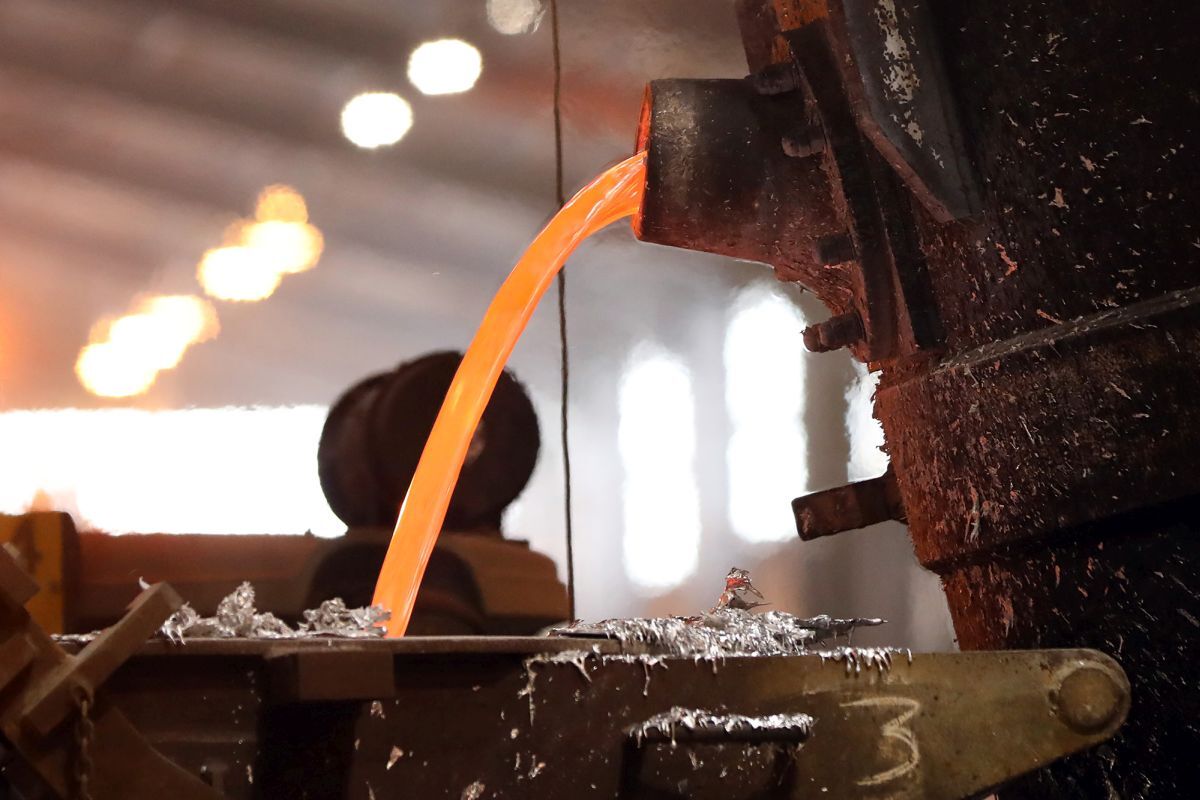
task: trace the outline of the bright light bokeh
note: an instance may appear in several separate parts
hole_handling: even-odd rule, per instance
[[[17,514],[26,510],[40,491],[54,507],[76,514],[79,525],[113,533],[139,532],[265,534],[304,533],[307,529],[322,537],[340,534],[345,528],[329,509],[319,486],[316,467],[317,445],[327,410],[320,406],[296,406],[145,411],[126,409],[9,411],[0,414],[0,512]]]
[[[165,326],[150,315],[135,314],[118,319],[109,327],[109,340],[104,346],[112,351],[126,354],[131,361],[141,365],[153,372],[174,367],[178,364],[191,341],[190,337],[171,335],[172,331],[164,330]]]
[[[92,394],[103,397],[127,397],[143,393],[152,386],[157,376],[157,370],[148,366],[133,356],[125,353],[108,341],[85,345],[76,361],[75,372],[82,385]]]
[[[341,116],[341,127],[346,138],[360,148],[371,149],[393,145],[405,136],[413,124],[413,113],[410,104],[398,95],[386,92],[369,92],[357,95],[349,100],[344,107]]]
[[[143,304],[139,313],[129,314],[112,322],[107,333],[108,344],[113,350],[124,354],[130,360],[155,371],[176,367],[191,344],[205,340],[215,335],[218,329],[215,312],[210,305],[199,298],[191,296],[163,296],[150,299]]]
[[[409,79],[418,90],[427,95],[441,95],[465,92],[474,86],[482,71],[482,57],[477,47],[458,39],[442,39],[423,43],[414,50],[409,58],[407,74]]]
[[[624,475],[623,492],[623,551],[625,571],[632,583],[653,595],[679,585],[698,565],[701,531],[698,482],[694,463],[696,446],[695,409],[691,374],[686,366],[663,350],[643,344],[636,347],[620,382],[618,404],[618,443]]]
[[[487,0],[487,14],[489,23],[497,32],[507,35],[516,35],[530,33],[536,31],[545,12],[545,6],[542,0]]]
[[[218,299],[236,302],[256,302],[266,299],[278,288],[284,275],[299,273],[315,267],[323,252],[324,240],[320,231],[308,222],[307,203],[298,191],[286,185],[271,185],[262,190],[256,203],[255,220],[239,220],[227,229],[223,246],[206,251],[197,268],[197,277],[206,293]]]
[[[238,245],[209,249],[202,258],[198,267],[197,277],[205,292],[214,298],[236,302],[254,302],[267,299],[281,283],[281,273],[256,250]]]
[[[212,339],[220,331],[215,309],[203,299],[191,295],[153,296],[141,301],[134,312],[96,326],[92,330],[89,344],[82,349],[75,366],[78,379],[89,392],[102,397],[127,397],[145,392],[155,382],[158,372],[176,367],[190,345]]]
[[[256,205],[256,219],[260,222],[278,221],[283,222],[308,222],[307,204],[302,195],[295,189],[286,185],[277,184],[266,187],[260,192]]]
[[[194,343],[206,341],[216,336],[219,331],[219,324],[216,312],[212,305],[200,298],[193,295],[165,295],[148,298],[143,305],[144,313],[149,315],[155,322],[161,335]]]
[[[323,250],[323,237],[315,227],[304,222],[269,220],[248,225],[240,247],[253,251],[264,267],[280,274],[293,274],[305,271],[315,266]]]
[[[861,362],[854,361],[856,379],[846,392],[847,408],[845,421],[849,440],[850,457],[848,467],[849,481],[858,481],[879,476],[885,472],[889,463],[888,455],[882,450],[885,440],[882,424],[873,415],[873,397],[879,382],[880,372],[870,373]]]
[[[765,282],[752,284],[741,291],[734,304],[726,332],[724,351],[726,406],[733,429],[726,455],[729,523],[737,536],[749,542],[786,541],[795,537],[795,524],[789,500],[807,491],[807,440],[802,423],[807,357],[802,345],[801,331],[805,324],[799,309],[776,287]]]

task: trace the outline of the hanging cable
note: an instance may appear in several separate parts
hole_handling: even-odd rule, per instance
[[[560,376],[561,400],[560,425],[564,486],[564,509],[566,548],[567,584],[570,619],[576,619],[576,607],[573,543],[572,482],[569,443],[569,417],[568,410],[569,388],[569,360],[566,312],[566,266],[557,275],[557,299],[561,363]],[[562,71],[559,20],[557,0],[550,0],[553,65],[553,113],[555,148],[555,172],[556,198],[559,209],[565,204],[561,90]]]

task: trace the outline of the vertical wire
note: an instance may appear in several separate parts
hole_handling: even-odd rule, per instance
[[[557,275],[557,299],[561,364],[560,375],[561,402],[560,427],[564,485],[564,507],[569,615],[572,620],[576,618],[576,604],[573,541],[572,482],[569,442],[569,417],[568,410],[569,388],[569,359],[566,311],[566,265]],[[559,20],[557,0],[550,0],[553,64],[553,113],[555,148],[555,183],[557,205],[561,208],[565,204],[561,90],[562,69]]]

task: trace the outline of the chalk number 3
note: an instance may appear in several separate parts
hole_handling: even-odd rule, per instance
[[[915,734],[909,725],[910,721],[921,709],[920,703],[910,698],[885,696],[867,698],[842,704],[842,708],[857,707],[882,708],[895,710],[897,714],[882,725],[881,732],[880,755],[893,758],[899,744],[900,762],[890,768],[858,780],[859,786],[876,786],[888,783],[909,775],[917,768],[920,762],[920,754]]]

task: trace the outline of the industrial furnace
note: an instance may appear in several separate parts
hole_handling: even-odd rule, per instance
[[[1194,7],[1167,2],[1125,6],[1035,2],[993,3],[886,0],[741,0],[737,11],[751,73],[745,81],[655,81],[648,90],[640,140],[649,155],[645,203],[636,228],[643,240],[766,262],[785,281],[800,281],[827,305],[831,317],[804,332],[809,350],[845,348],[883,374],[875,403],[892,466],[884,477],[794,500],[800,535],[809,538],[894,517],[907,520],[919,562],[940,574],[963,650],[1090,646],[1118,657],[1130,675],[1134,700],[1129,722],[1112,743],[1005,790],[1015,796],[1180,797],[1198,793],[1195,667],[1198,652],[1197,426],[1194,398],[1198,382],[1196,160],[1187,155],[1196,140],[1200,106],[1191,84],[1198,23]]]
[[[0,553],[0,721],[8,746],[6,773],[17,796],[344,797],[811,797],[1188,797],[1197,794],[1197,575],[1195,446],[1200,335],[1196,322],[1197,210],[1193,146],[1200,103],[1187,81],[1200,25],[1194,9],[1171,3],[1083,8],[1034,1],[994,4],[913,0],[740,0],[736,6],[750,72],[744,80],[660,80],[649,85],[637,140],[645,155],[645,186],[634,230],[643,241],[761,261],[822,299],[831,316],[803,333],[815,353],[844,348],[882,374],[876,405],[892,466],[882,477],[793,500],[802,540],[889,519],[907,520],[919,561],[942,576],[963,653],[929,654],[854,648],[849,634],[866,620],[799,619],[722,602],[695,617],[566,626],[546,636],[374,639],[252,627],[253,636],[145,641],[180,612],[182,600],[165,584],[147,588],[121,620],[93,640],[52,642],[22,608],[37,590],[12,559]],[[258,613],[222,600],[217,613]]]

